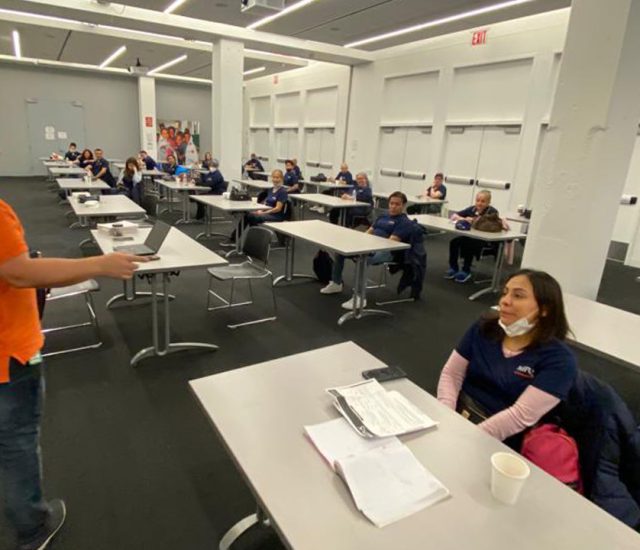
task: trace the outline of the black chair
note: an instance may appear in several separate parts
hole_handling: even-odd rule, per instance
[[[244,232],[242,250],[247,259],[243,263],[225,265],[227,266],[208,268],[210,276],[207,299],[207,307],[208,311],[235,307],[252,304],[254,299],[251,281],[253,280],[269,278],[273,302],[273,316],[266,317],[258,319],[230,325],[229,328],[235,328],[275,320],[277,316],[277,306],[273,283],[274,279],[273,273],[268,269],[268,264],[271,245],[272,232],[268,228],[254,226],[249,228]],[[233,300],[236,280],[247,280],[251,299],[247,301],[235,303]],[[212,287],[213,279],[231,282],[230,296],[228,301],[215,292]],[[211,295],[221,301],[225,305],[211,306]]]

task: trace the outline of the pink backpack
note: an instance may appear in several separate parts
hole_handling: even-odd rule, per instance
[[[582,494],[583,490],[580,468],[578,447],[576,442],[565,430],[554,424],[547,423],[532,428],[524,437],[521,452],[523,456],[552,476]]]

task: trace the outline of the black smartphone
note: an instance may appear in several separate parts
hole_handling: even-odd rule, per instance
[[[363,371],[362,374],[363,378],[368,379],[375,379],[380,383],[393,380],[407,377],[407,375],[400,367],[396,366],[389,366],[387,367],[374,369]]]
[[[126,241],[134,240],[134,238],[130,236],[115,235],[112,240],[115,241],[119,242]]]

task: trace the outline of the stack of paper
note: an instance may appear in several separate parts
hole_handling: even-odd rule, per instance
[[[426,415],[397,391],[386,391],[384,387],[374,379],[346,386],[326,389],[328,393],[334,397],[334,405],[358,433],[364,437],[384,437],[409,433],[434,427],[438,424]]]
[[[449,492],[415,457],[408,448],[395,437],[365,439],[357,435],[342,418],[320,424],[305,427],[306,434],[324,458],[345,481],[359,510],[376,526],[383,527],[410,515],[449,496]]]

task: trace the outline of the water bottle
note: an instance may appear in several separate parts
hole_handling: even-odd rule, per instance
[[[357,197],[357,193],[355,187],[352,192],[352,199],[355,203]]]

